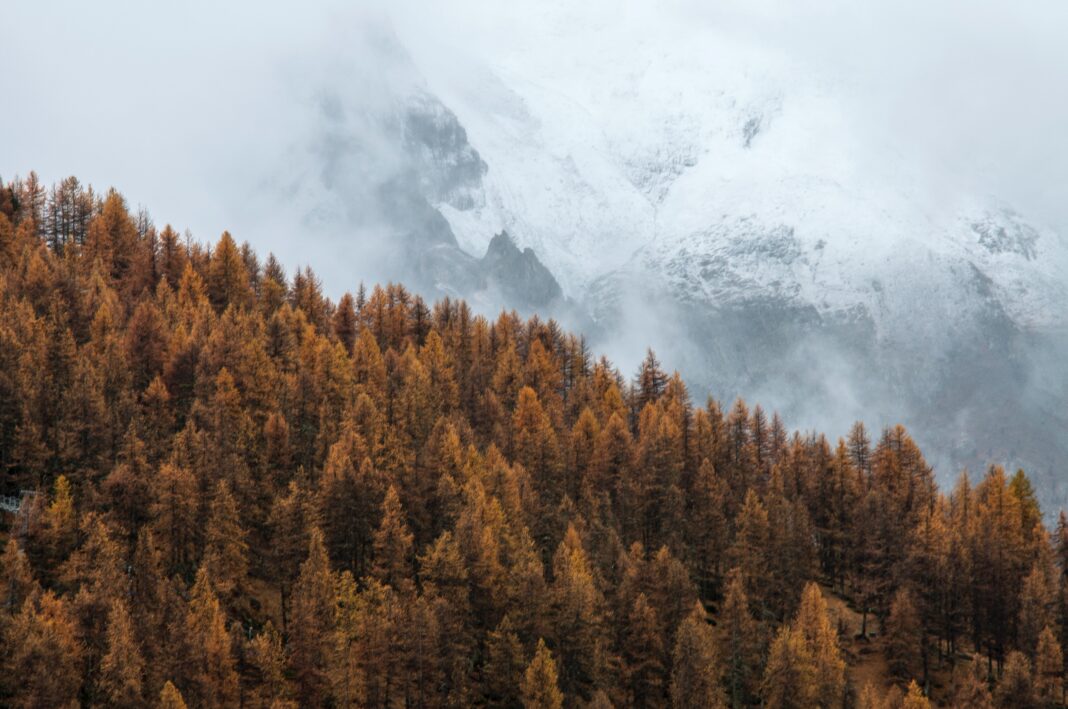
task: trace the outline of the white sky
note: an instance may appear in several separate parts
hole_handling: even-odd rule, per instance
[[[191,229],[197,238],[213,239],[225,228],[264,251],[275,250],[290,267],[309,261],[324,274],[332,290],[353,285],[346,266],[360,257],[339,233],[302,240],[298,223],[270,197],[266,186],[287,182],[287,172],[317,124],[316,97],[323,91],[336,91],[372,101],[375,82],[391,60],[375,56],[365,28],[390,23],[421,64],[446,72],[472,61],[492,64],[517,44],[537,53],[541,31],[590,31],[619,22],[648,22],[652,32],[713,24],[783,56],[815,76],[851,86],[852,123],[864,126],[872,141],[894,144],[919,156],[933,184],[967,182],[1017,204],[1042,221],[1068,232],[1068,4],[1062,0],[906,0],[778,2],[768,0],[608,2],[432,2],[428,0],[346,3],[184,2],[180,3],[11,1],[0,12],[0,176],[6,180],[34,169],[48,182],[73,174],[99,188],[114,185],[136,206],[146,205],[157,222]]]

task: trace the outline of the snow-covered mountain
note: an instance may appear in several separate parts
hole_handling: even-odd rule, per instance
[[[430,216],[404,228],[415,233],[431,222],[442,257],[420,256],[419,272],[439,290],[492,300],[472,258],[485,253],[511,291],[501,302],[551,311],[561,289],[598,347],[629,368],[650,343],[697,388],[728,398],[740,395],[782,409],[793,424],[841,433],[857,417],[876,427],[901,420],[914,426],[945,479],[960,465],[1025,464],[1042,480],[1047,498],[1059,505],[1068,493],[1055,465],[1068,459],[1065,423],[1068,371],[1062,360],[1068,327],[1068,240],[967,176],[982,166],[932,167],[928,143],[873,120],[862,76],[824,71],[714,13],[695,22],[650,7],[596,3],[528,7],[522,24],[499,36],[500,24],[443,31],[450,36],[482,31],[477,54],[429,42],[426,25],[399,25],[396,39],[415,79],[396,98],[391,136],[405,146],[406,168],[390,189],[410,197],[394,211],[400,223],[424,212]],[[512,274],[543,266],[556,278],[537,277],[538,294],[526,299]],[[492,256],[506,246],[510,258],[526,249],[527,266]],[[505,231],[513,242],[490,241]]]

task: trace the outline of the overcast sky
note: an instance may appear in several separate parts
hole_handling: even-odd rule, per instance
[[[1068,4],[1062,0],[962,1],[909,0],[778,2],[764,0],[570,3],[520,2],[509,3],[402,0],[378,4],[235,2],[35,2],[6,2],[0,27],[0,179],[35,170],[48,182],[73,174],[97,187],[115,185],[136,205],[147,206],[159,224],[170,222],[206,241],[227,228],[263,251],[274,250],[291,266],[311,259],[333,288],[352,285],[343,265],[359,258],[358,249],[336,232],[309,244],[299,220],[280,206],[277,190],[305,152],[319,116],[323,92],[338,91],[356,102],[374,103],[383,81],[408,79],[383,72],[397,65],[396,58],[375,56],[382,47],[368,38],[368,28],[390,28],[420,62],[447,68],[473,61],[490,64],[514,42],[535,43],[544,23],[577,21],[583,27],[610,25],[622,16],[673,17],[675,25],[649,23],[654,28],[714,24],[782,55],[814,75],[850,85],[853,121],[864,124],[874,140],[889,141],[918,154],[933,183],[966,181],[1027,209],[1036,218],[1063,230],[1068,224],[1068,90]]]

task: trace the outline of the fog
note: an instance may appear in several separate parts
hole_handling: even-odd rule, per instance
[[[72,174],[98,186],[116,185],[136,204],[148,205],[159,222],[173,221],[207,240],[226,227],[257,245],[303,261],[304,248],[293,248],[293,215],[285,215],[284,227],[271,225],[284,201],[259,201],[270,186],[290,186],[317,138],[323,97],[332,95],[372,114],[383,100],[382,83],[414,80],[400,71],[405,62],[383,38],[395,33],[427,72],[467,71],[472,64],[491,64],[511,46],[537,44],[539,31],[557,31],[571,21],[581,28],[629,21],[662,32],[714,23],[782,55],[814,75],[852,83],[847,111],[855,112],[874,137],[857,141],[857,148],[889,141],[921,163],[927,188],[934,194],[969,181],[1027,208],[1058,228],[1068,225],[1067,174],[1068,56],[1068,6],[1057,0],[976,3],[885,0],[861,4],[832,0],[801,4],[766,0],[565,3],[519,2],[308,2],[297,8],[277,3],[195,1],[163,5],[111,0],[95,3],[45,1],[7,4],[0,28],[1,92],[6,110],[0,111],[0,174],[7,178],[35,169],[48,181]],[[344,287],[349,279],[339,272],[328,277],[330,287]]]
[[[779,62],[835,102],[836,114],[811,151],[846,156],[842,174],[866,180],[887,170],[904,170],[929,211],[936,212],[963,192],[995,195],[1062,234],[1068,233],[1068,91],[1068,4],[1057,0],[928,3],[915,0],[776,2],[769,0],[556,3],[396,0],[391,2],[225,3],[8,2],[0,19],[0,179],[37,171],[46,183],[73,174],[98,189],[113,185],[154,217],[208,242],[226,229],[263,253],[274,252],[288,268],[313,265],[330,295],[394,274],[386,264],[398,258],[393,216],[381,203],[381,188],[419,168],[400,138],[397,101],[430,83],[477,92],[479,79],[519,53],[528,61],[524,81],[543,81],[538,69],[551,61],[602,61],[610,65],[614,57],[582,57],[584,34],[625,25],[638,42],[645,31],[667,39],[713,27]],[[894,420],[929,421],[915,410],[917,393],[901,393],[892,370],[876,383],[857,353],[815,333],[785,347],[775,373],[713,370],[728,360],[708,354],[733,330],[694,334],[679,311],[634,293],[626,303],[626,326],[600,333],[597,341],[629,374],[649,344],[657,347],[668,366],[681,368],[690,380],[724,397],[738,394],[793,412],[793,425],[823,427],[836,436],[864,413],[874,428]],[[1027,396],[1021,403],[1044,415],[1064,402],[1064,342],[1015,343],[1010,371]],[[941,418],[951,421],[969,417],[971,410],[955,398]],[[1027,455],[996,444],[976,451],[1027,460]],[[966,437],[976,430],[963,423],[938,435]],[[794,387],[815,388],[802,407]],[[811,365],[802,384],[794,375],[800,362]],[[579,301],[582,280],[564,286]],[[947,453],[947,469],[962,457]]]

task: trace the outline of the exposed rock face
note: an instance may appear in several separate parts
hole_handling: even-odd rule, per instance
[[[524,311],[533,311],[552,307],[562,299],[562,290],[555,279],[529,247],[521,251],[506,232],[501,232],[494,236],[480,264],[489,284],[504,296],[505,301]]]

